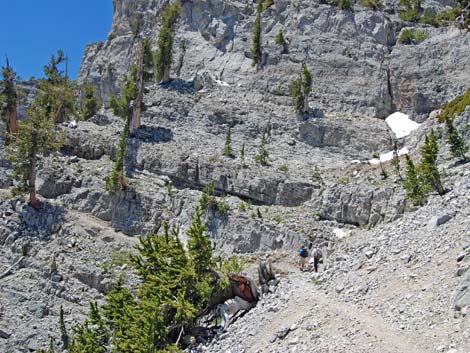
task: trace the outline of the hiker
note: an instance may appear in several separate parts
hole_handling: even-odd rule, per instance
[[[303,244],[300,250],[299,249],[299,253],[300,261],[299,259],[300,270],[303,271],[304,271],[304,268],[307,261],[308,256],[308,252],[305,246]]]
[[[309,262],[312,263],[313,261],[313,267],[315,272],[318,272],[318,265],[319,263],[323,263],[323,255],[321,250],[317,248],[313,250],[312,255],[312,256]]]

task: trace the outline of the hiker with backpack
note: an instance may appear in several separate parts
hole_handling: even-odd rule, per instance
[[[308,252],[305,246],[303,245],[299,251],[299,262],[300,270],[303,272],[307,261],[308,256]]]
[[[318,272],[318,265],[321,263],[323,263],[323,255],[322,251],[318,248],[317,248],[313,250],[311,260],[310,258],[310,263],[313,264],[313,268],[315,272]]]

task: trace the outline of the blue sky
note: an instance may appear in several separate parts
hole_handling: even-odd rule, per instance
[[[43,77],[43,66],[49,62],[51,54],[56,53],[58,49],[62,49],[69,57],[69,74],[72,79],[76,78],[85,48],[87,43],[96,42],[100,40],[104,41],[111,27],[113,11],[112,0],[0,0],[0,63],[3,67],[5,63],[5,54],[9,56],[10,63],[20,77],[26,79],[32,76]]]

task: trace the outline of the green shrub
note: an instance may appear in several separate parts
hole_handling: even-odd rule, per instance
[[[339,7],[342,10],[351,10],[353,7],[353,0],[333,0],[329,2],[330,5]]]
[[[436,13],[432,10],[428,9],[426,9],[423,14],[419,21],[421,23],[431,25],[435,27],[439,27],[440,26],[439,23]]]
[[[425,32],[420,30],[412,29],[404,29],[400,36],[398,41],[403,44],[418,44],[422,42],[427,38],[428,38],[428,34]]]
[[[443,111],[439,117],[439,122],[443,122],[450,118],[451,122],[455,117],[463,113],[465,109],[470,103],[470,90],[467,90],[464,95],[460,96],[456,98],[451,101],[445,106]]]
[[[96,88],[93,84],[88,84],[83,87],[82,92],[83,97],[82,104],[81,120],[87,120],[95,115],[99,108],[99,103],[98,99],[96,95]]]
[[[412,8],[404,11],[400,12],[399,16],[402,21],[413,22],[418,22],[420,18],[420,15],[417,9]]]
[[[361,0],[361,5],[365,7],[368,7],[374,10],[375,11],[379,10],[382,6],[382,4],[380,0]]]

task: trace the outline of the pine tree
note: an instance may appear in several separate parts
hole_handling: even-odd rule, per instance
[[[209,235],[206,228],[201,219],[202,215],[202,211],[197,207],[192,218],[192,223],[187,233],[188,237],[188,246],[189,256],[193,264],[197,274],[201,274],[212,266],[212,249]]]
[[[258,154],[255,157],[255,161],[260,164],[263,165],[268,165],[268,158],[269,156],[265,146],[266,144],[266,130],[264,130],[262,136],[262,140],[258,150]]]
[[[69,346],[69,353],[103,353],[107,352],[107,346],[109,345],[110,335],[107,325],[101,316],[96,302],[90,302],[90,310],[87,319],[83,325],[78,325],[73,328],[74,334]]]
[[[226,133],[226,136],[225,143],[223,151],[223,155],[229,157],[233,157],[233,151],[231,145],[231,128],[229,127]]]
[[[245,145],[243,142],[242,147],[242,148],[240,152],[240,156],[242,167],[245,167],[246,166],[245,161]]]
[[[451,152],[454,158],[459,158],[464,161],[467,161],[468,159],[466,155],[468,148],[463,137],[460,136],[456,128],[454,127],[452,119],[450,117],[446,117],[445,121],[447,130],[447,142],[450,146]]]
[[[425,143],[421,149],[421,153],[422,159],[420,167],[420,173],[421,173],[426,186],[433,189],[438,192],[439,195],[443,195],[445,191],[442,185],[440,173],[437,168],[438,146],[437,140],[433,128],[430,134],[425,136]]]
[[[308,113],[309,111],[308,97],[312,89],[312,85],[313,81],[311,72],[310,72],[305,64],[303,64],[301,73],[299,74],[299,78],[292,82],[291,91],[291,97],[294,104],[295,111],[299,113]]]
[[[155,76],[157,82],[166,83],[170,81],[170,72],[172,61],[172,54],[175,26],[179,17],[180,10],[180,6],[178,2],[168,4],[164,11],[162,21],[162,27],[159,33],[158,42],[157,40],[158,47],[155,59]]]
[[[9,134],[17,134],[19,128],[17,107],[18,105],[18,91],[16,83],[18,79],[16,73],[10,66],[8,58],[6,58],[6,66],[2,68],[2,75],[3,79],[0,83],[0,109],[3,107],[1,114],[6,128],[4,138],[8,144],[9,139]]]
[[[257,14],[254,27],[253,34],[253,46],[251,51],[253,58],[252,66],[256,66],[258,70],[261,66],[262,57],[261,38],[262,34],[261,33],[261,16],[263,9],[263,0],[258,0],[257,5]]]
[[[40,81],[40,94],[38,99],[39,105],[45,109],[47,115],[51,117],[54,122],[66,121],[69,117],[76,117],[77,113],[76,102],[76,89],[74,84],[69,79],[66,72],[65,74],[59,69],[59,65],[66,64],[68,59],[65,55],[62,50],[58,50],[57,56],[52,55],[49,65],[44,66],[44,70],[46,77],[46,79]]]
[[[99,108],[99,102],[96,96],[96,87],[91,84],[85,84],[82,89],[82,94],[83,98],[82,101],[82,105],[81,120],[85,121],[94,116],[97,112]]]
[[[28,117],[20,123],[19,132],[12,141],[7,151],[8,157],[13,166],[15,175],[18,177],[21,183],[17,189],[20,192],[28,191],[30,196],[29,203],[36,209],[39,204],[36,194],[36,172],[38,155],[45,154],[58,149],[61,144],[55,131],[54,122],[46,112],[47,109],[40,107],[37,100],[30,106],[28,113]]]
[[[288,52],[287,43],[284,37],[282,29],[281,28],[275,38],[275,43],[278,45],[282,46],[282,50],[281,54],[287,54]]]
[[[50,337],[50,340],[48,349],[47,353],[55,353],[54,346],[54,341],[52,337]]]
[[[414,164],[411,158],[406,154],[406,163],[407,167],[406,174],[406,178],[404,182],[404,186],[407,193],[407,197],[411,199],[417,205],[422,205],[426,199],[426,194],[423,188],[422,181]]]
[[[64,350],[68,349],[69,343],[69,339],[64,320],[64,313],[63,308],[64,307],[60,306],[59,319],[59,324],[61,336],[62,347]]]
[[[150,38],[146,38],[142,40],[143,60],[143,78],[145,82],[151,81],[153,77],[153,65],[154,67],[153,57],[152,46]]]
[[[113,170],[110,175],[105,178],[106,186],[106,190],[111,191],[115,191],[119,189],[124,190],[127,186],[125,179],[125,160],[127,153],[127,144],[130,131],[130,124],[134,118],[135,115],[133,103],[138,95],[138,84],[139,70],[138,65],[135,64],[131,66],[129,74],[126,78],[122,93],[122,97],[118,99],[115,96],[111,97],[110,105],[114,114],[125,121],[118,143],[116,157],[116,159]]]
[[[178,58],[178,62],[177,67],[175,71],[178,78],[180,77],[182,67],[183,67],[185,55],[186,53],[186,42],[187,41],[183,40],[179,43],[180,54]]]

